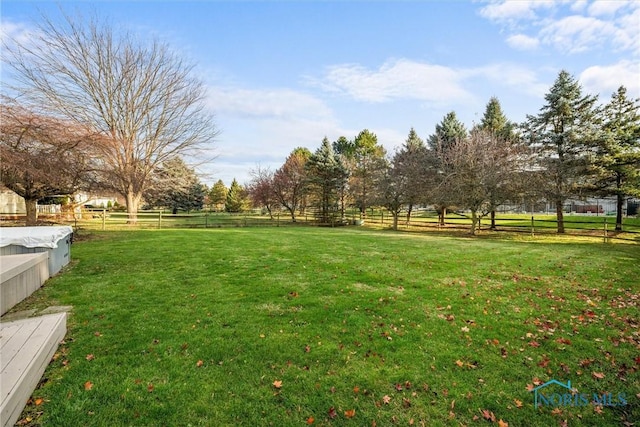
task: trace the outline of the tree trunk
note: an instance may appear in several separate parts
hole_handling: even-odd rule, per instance
[[[413,208],[413,204],[411,203],[410,203],[407,210],[406,220],[407,226],[409,225]]]
[[[446,212],[447,209],[446,206],[441,206],[441,208],[439,214],[439,222],[441,226],[445,226]]]
[[[558,199],[554,201],[556,205],[557,225],[557,233],[562,234],[566,233],[565,232],[564,222],[563,215],[563,200],[559,199]]]
[[[622,231],[622,217],[623,205],[624,201],[622,193],[620,190],[622,185],[622,181],[621,174],[617,172],[616,181],[617,198],[616,213],[616,222],[615,231]]]
[[[25,226],[33,226],[37,224],[37,199],[25,199],[26,215],[26,221]]]
[[[495,218],[495,214],[496,214],[495,210],[492,210],[490,213],[491,224],[490,228],[491,230],[495,230],[496,229]]]
[[[475,235],[478,219],[476,211],[472,211],[472,221],[470,233],[471,235]]]
[[[127,224],[133,224],[137,223],[137,214],[141,198],[141,193],[136,193],[131,189],[126,195],[126,204],[128,216]]]
[[[623,230],[622,225],[622,215],[623,209],[624,199],[622,194],[618,193],[617,196],[616,217],[616,222],[615,231],[621,231]]]
[[[393,219],[393,230],[396,231],[398,230],[398,220],[399,212],[396,212],[392,211]]]

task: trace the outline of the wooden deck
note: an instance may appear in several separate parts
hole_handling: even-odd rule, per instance
[[[26,298],[43,285],[45,281],[49,278],[48,253],[45,252],[14,255],[6,255],[0,256],[0,315],[4,314],[17,304]]]
[[[0,420],[2,427],[13,426],[18,419],[25,405],[41,378],[45,370],[66,332],[66,313],[59,313],[50,315],[0,323]]]

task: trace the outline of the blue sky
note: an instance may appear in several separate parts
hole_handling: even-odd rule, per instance
[[[332,141],[343,135],[352,140],[364,128],[371,130],[390,153],[402,144],[412,126],[425,140],[445,114],[453,110],[468,127],[480,120],[490,96],[497,96],[509,120],[520,122],[529,114],[536,114],[544,102],[544,96],[562,68],[577,77],[586,93],[597,94],[605,104],[619,85],[626,85],[631,97],[640,97],[640,1],[346,1],[116,1],[48,2],[3,0],[1,6],[2,36],[27,37],[42,13],[55,17],[59,15],[59,4],[67,12],[87,15],[95,13],[144,37],[159,37],[196,65],[195,70],[208,87],[207,104],[214,114],[221,133],[211,153],[217,157],[211,162],[197,167],[208,185],[221,178],[228,186],[234,177],[241,183],[249,182],[251,170],[259,167],[277,169],[294,148],[304,146],[315,152],[325,135]]]

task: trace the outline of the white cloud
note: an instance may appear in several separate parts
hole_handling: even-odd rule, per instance
[[[0,42],[4,45],[11,45],[13,40],[25,46],[32,38],[33,30],[27,25],[23,23],[18,23],[3,19],[0,25]]]
[[[629,51],[636,56],[640,56],[640,2],[637,2],[634,9],[620,18],[618,21],[618,28],[614,37],[613,42],[620,50]]]
[[[527,51],[528,50],[534,50],[538,47],[540,43],[537,38],[528,36],[524,34],[515,34],[508,37],[506,41],[508,45],[515,49]]]
[[[594,16],[612,16],[619,10],[626,7],[630,2],[619,0],[614,1],[610,0],[596,0],[588,7],[588,11],[589,15]]]
[[[602,102],[608,102],[612,93],[615,92],[622,84],[626,87],[631,98],[636,98],[640,96],[640,61],[623,60],[615,64],[604,66],[593,66],[586,69],[579,75],[579,80],[586,92],[591,93],[600,94]]]
[[[210,87],[208,102],[211,109],[217,114],[224,114],[244,117],[265,118],[278,118],[283,119],[299,117],[310,117],[318,119],[330,118],[332,114],[331,110],[320,100],[310,95],[289,89],[262,89],[258,90],[222,87]]]
[[[536,10],[548,8],[555,6],[553,1],[536,0],[530,1],[518,1],[500,0],[492,2],[488,5],[480,9],[480,14],[484,17],[496,21],[507,21],[530,20],[537,18]]]
[[[578,0],[571,4],[570,9],[575,12],[580,12],[584,11],[588,4],[588,0]]]
[[[546,91],[547,85],[539,82],[537,74],[530,68],[510,63],[496,63],[478,67],[462,68],[454,68],[403,59],[402,60],[388,61],[377,69],[372,70],[356,64],[329,67],[327,74],[319,79],[309,79],[311,83],[330,93],[345,95],[355,100],[373,103],[392,102],[400,100],[409,101],[420,101],[425,103],[424,108],[439,106],[465,105],[475,101],[474,86],[484,87],[490,82],[514,92],[539,97]]]
[[[346,94],[358,100],[372,102],[383,102],[398,99],[409,99],[440,102],[445,101],[463,99],[471,95],[460,84],[460,74],[454,69],[448,67],[417,62],[402,59],[385,62],[379,69],[371,70],[359,65],[352,64],[331,66],[321,81],[310,81],[326,90],[335,93]]]
[[[545,93],[547,89],[547,84],[539,81],[536,73],[529,68],[523,66],[507,63],[499,63],[471,69],[465,71],[465,74],[470,77],[475,77],[479,76],[489,81],[496,82],[501,86],[505,86],[516,92],[538,97]]]
[[[616,27],[611,23],[594,18],[574,15],[563,18],[548,25],[540,31],[540,36],[544,44],[551,45],[560,51],[571,53],[584,52],[602,44],[616,33]]]
[[[503,0],[492,2],[480,9],[480,15],[499,24],[505,32],[507,44],[515,49],[521,50],[530,49],[539,43],[538,47],[549,46],[560,52],[573,54],[601,49],[607,49],[617,52],[630,52],[636,56],[640,54],[640,1],[600,0],[592,2],[581,0],[573,2],[561,1],[552,2],[534,1],[517,1]]]

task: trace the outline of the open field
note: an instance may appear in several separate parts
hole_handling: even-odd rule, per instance
[[[131,223],[126,212],[103,210],[92,210],[79,215],[59,215],[41,217],[44,223],[68,224],[79,230],[119,230],[144,229],[197,228],[280,227],[312,224],[318,225],[313,212],[298,213],[294,223],[286,212],[274,213],[273,217],[255,212],[233,213],[204,211],[200,212],[172,214],[160,211],[140,211],[135,223]],[[640,217],[623,217],[623,232],[615,232],[615,217],[608,215],[579,215],[567,213],[565,217],[566,234],[576,236],[588,236],[593,238],[632,242],[640,242]],[[490,218],[482,217],[479,232],[520,233],[539,235],[556,233],[557,223],[555,214],[537,213],[499,213],[496,217],[496,230],[490,230]],[[437,214],[433,211],[419,210],[413,213],[408,223],[405,214],[400,215],[398,226],[399,230],[410,231],[469,231],[471,224],[471,219],[468,213],[449,212],[444,227],[439,227]],[[368,228],[381,229],[390,229],[394,220],[388,210],[372,209],[367,212],[365,224]],[[350,224],[360,217],[360,213],[354,210],[348,210],[343,221]],[[25,219],[10,219],[0,218],[4,225],[22,225]],[[337,218],[336,223],[324,225],[341,225]]]
[[[509,239],[453,237],[435,233],[396,233],[358,228],[267,228],[187,229],[81,233],[72,250],[72,266],[14,310],[58,304],[75,306],[68,322],[68,334],[23,415],[24,424],[53,426],[176,425],[272,425],[276,426],[315,425],[498,425],[499,420],[513,426],[584,425],[620,425],[640,419],[640,315],[640,244],[603,244],[596,241],[546,236],[540,240],[524,235]],[[576,396],[588,396],[574,405],[534,408],[534,388],[552,379],[572,385]],[[545,390],[562,395],[563,389],[554,384]]]

